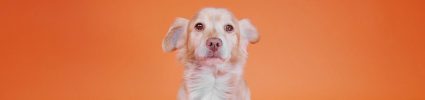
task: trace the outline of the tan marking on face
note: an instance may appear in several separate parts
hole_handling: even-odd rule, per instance
[[[215,19],[217,21],[221,20],[221,17],[223,16],[215,16],[214,20]]]
[[[186,40],[186,53],[184,54],[187,54],[183,56],[185,56],[184,59],[189,62],[193,62],[191,61],[195,60],[194,49],[196,48],[192,45],[191,44],[190,40],[189,40],[191,36],[191,34],[188,34]],[[191,27],[191,32],[193,30]]]
[[[240,34],[239,29],[238,27],[240,26],[236,25],[234,26],[238,28],[235,28],[236,33],[237,37],[237,42],[235,47],[234,45],[234,48],[232,50],[232,55],[230,61],[231,64],[236,64],[238,61],[239,63],[239,60],[243,58],[240,58],[244,56],[241,51],[240,44]]]

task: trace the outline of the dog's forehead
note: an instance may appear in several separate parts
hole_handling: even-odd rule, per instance
[[[196,18],[205,18],[209,20],[232,20],[234,18],[232,13],[229,11],[223,8],[205,8],[200,11],[199,12],[195,17]]]

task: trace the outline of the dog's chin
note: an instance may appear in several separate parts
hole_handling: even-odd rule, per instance
[[[206,57],[205,60],[205,62],[208,62],[214,64],[219,64],[224,63],[225,60],[221,57]]]

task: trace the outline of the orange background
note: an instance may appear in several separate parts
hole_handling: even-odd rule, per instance
[[[161,42],[168,28],[176,17],[190,18],[202,7],[211,6],[228,8],[239,18],[249,18],[257,27],[261,35],[260,43],[249,46],[250,57],[246,67],[246,78],[252,92],[252,100],[425,100],[425,4],[423,0],[411,1],[401,0],[397,1],[353,0],[285,0],[267,1],[259,0],[255,1],[245,0],[238,1],[228,0],[193,0],[189,1],[181,0],[160,1],[126,0],[111,1],[107,0],[36,0],[32,1],[12,0],[1,0],[0,5],[0,100],[172,100],[176,98],[177,91],[182,78],[183,68],[175,58],[175,53],[162,53]]]

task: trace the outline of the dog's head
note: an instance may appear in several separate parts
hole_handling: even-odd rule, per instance
[[[170,52],[175,50],[179,50],[179,57],[183,60],[187,62],[189,61],[204,64],[217,64],[229,62],[236,62],[245,59],[247,54],[246,50],[248,43],[255,43],[259,41],[259,36],[257,32],[255,27],[251,24],[249,20],[245,19],[241,20],[237,20],[232,13],[225,9],[219,8],[204,8],[196,15],[190,20],[182,18],[177,18],[175,22],[170,27],[166,37],[164,38],[162,46],[165,52]]]

